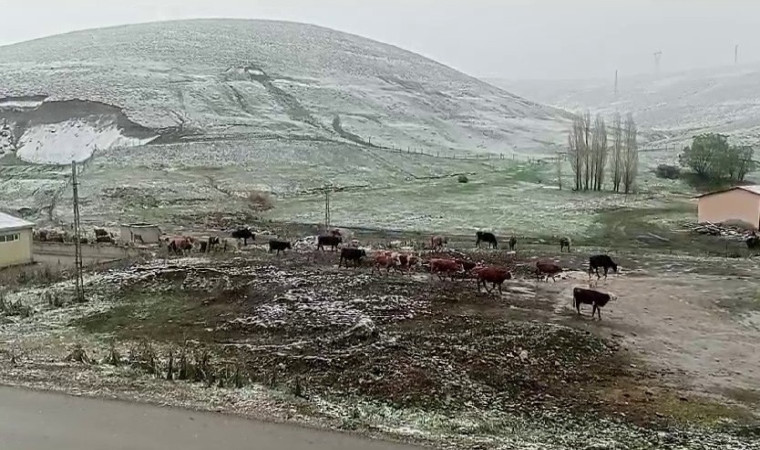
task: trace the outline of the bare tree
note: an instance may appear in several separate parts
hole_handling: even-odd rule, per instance
[[[613,138],[612,151],[610,163],[610,168],[612,177],[613,191],[618,192],[620,191],[623,169],[623,157],[622,153],[623,145],[623,139],[621,117],[619,113],[616,113],[613,120]]]
[[[584,185],[583,187],[585,191],[589,190],[591,181],[594,177],[592,160],[591,149],[591,113],[587,110],[583,116],[583,148],[584,152],[583,156],[584,170]]]
[[[637,135],[637,128],[632,114],[628,113],[625,123],[624,132],[624,144],[623,161],[624,165],[622,181],[625,194],[632,193],[635,185],[635,181],[638,171],[638,158]]]
[[[585,129],[584,116],[580,115],[576,115],[573,119],[572,127],[568,136],[568,157],[574,176],[575,190],[583,190],[584,168],[584,163],[587,150],[585,143]]]
[[[563,150],[558,150],[556,156],[556,175],[557,183],[559,190],[563,190],[563,163],[566,156],[562,151]]]
[[[596,191],[601,191],[603,187],[604,177],[604,172],[606,164],[608,150],[607,143],[607,132],[605,123],[603,118],[599,113],[596,117],[592,137],[591,156],[592,178],[592,189]]]

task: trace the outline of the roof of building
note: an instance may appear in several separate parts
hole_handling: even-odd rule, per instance
[[[157,225],[148,223],[133,223],[129,224],[124,224],[120,225],[123,227],[136,228],[157,228]]]
[[[715,191],[699,195],[697,198],[700,198],[718,194],[727,192],[739,189],[749,192],[756,195],[760,195],[760,185],[745,185],[743,186],[736,186],[729,188],[717,191]]]
[[[0,212],[0,230],[16,230],[29,228],[33,228],[35,224],[13,216]]]

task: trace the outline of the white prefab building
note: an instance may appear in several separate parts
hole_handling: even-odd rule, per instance
[[[32,233],[34,224],[26,221],[0,212],[0,269],[7,267],[18,265],[28,264],[33,261],[32,246]]]

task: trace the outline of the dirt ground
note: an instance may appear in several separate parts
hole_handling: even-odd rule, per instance
[[[599,440],[630,444],[627,448],[656,448],[664,429],[686,448],[708,441],[715,445],[700,448],[745,448],[757,438],[758,367],[757,284],[752,275],[758,268],[754,260],[638,253],[616,256],[623,269],[597,286],[620,297],[603,308],[601,321],[577,315],[571,304],[572,286],[588,286],[588,275],[583,271],[590,249],[579,248],[569,255],[541,245],[520,247],[517,252],[475,250],[455,240],[451,245],[466,249],[455,254],[513,268],[516,279],[506,282],[503,294],[478,292],[472,280],[441,281],[421,270],[411,275],[375,273],[370,267],[337,268],[337,254],[304,248],[279,256],[267,253],[261,242],[235,255],[196,255],[191,258],[149,260],[108,271],[94,270],[86,277],[92,302],[53,310],[45,305],[45,291],[66,292],[72,288],[65,280],[53,286],[30,285],[8,298],[35,306],[32,320],[8,318],[0,330],[0,339],[22,355],[12,370],[0,370],[4,382],[116,393],[134,392],[135,376],[223,386],[226,400],[216,407],[241,414],[282,413],[272,405],[290,404],[301,418],[348,430],[387,433],[438,446],[442,438],[456,448],[513,448],[518,442],[581,448]],[[187,393],[185,386],[141,383],[141,396],[176,404],[210,405],[209,391]],[[538,281],[530,274],[537,259],[553,258],[568,269],[557,283]],[[84,366],[61,362],[78,342],[98,364]],[[250,383],[282,397],[252,400],[250,390],[228,389]],[[131,370],[118,376],[107,362],[116,351]],[[590,432],[584,424],[588,415],[603,417],[609,425]],[[381,235],[373,243],[389,240]]]
[[[760,387],[760,355],[755,348],[760,339],[760,330],[757,325],[757,309],[760,305],[756,297],[760,287],[754,279],[740,277],[704,276],[693,274],[678,275],[640,272],[632,276],[610,276],[607,282],[601,281],[597,287],[616,293],[620,299],[604,308],[602,322],[582,324],[578,321],[589,318],[570,319],[575,325],[589,328],[608,336],[621,338],[622,345],[641,357],[675,386],[685,382],[687,387],[696,391],[724,395],[743,391],[748,393]],[[539,286],[539,295],[553,296],[557,302],[556,312],[560,317],[575,314],[570,303],[572,286],[585,286],[586,274],[574,274],[569,278],[551,286]]]

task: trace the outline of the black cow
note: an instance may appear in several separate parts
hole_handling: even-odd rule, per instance
[[[97,236],[96,239],[96,243],[108,243],[112,244],[114,243],[114,239],[109,235],[104,235],[106,236]],[[61,235],[61,242],[63,242],[63,238]]]
[[[589,276],[590,278],[592,273],[596,272],[598,280],[600,279],[599,268],[604,268],[604,276],[606,280],[608,273],[609,269],[612,269],[614,273],[618,274],[618,267],[616,263],[607,255],[594,255],[589,258]]]
[[[333,251],[337,251],[338,245],[342,243],[342,237],[338,236],[330,235],[325,235],[321,236],[318,236],[318,250],[324,250],[324,247],[327,246],[332,247]]]
[[[580,304],[589,304],[593,306],[592,313],[592,319],[597,312],[600,321],[601,319],[601,308],[605,306],[610,300],[615,299],[615,296],[610,294],[604,293],[594,290],[576,287],[573,291],[573,305],[577,310],[578,314],[581,315],[580,308]]]
[[[496,237],[493,233],[488,232],[484,232],[478,231],[476,234],[477,239],[476,246],[479,247],[481,242],[485,242],[489,244],[489,247],[498,248],[498,245]]]
[[[760,236],[754,235],[752,235],[745,240],[746,245],[749,250],[760,250]]]
[[[509,247],[510,251],[514,251],[517,243],[517,239],[515,236],[511,236],[509,240]]]
[[[249,239],[255,242],[255,234],[251,232],[247,227],[243,229],[239,229],[233,232],[232,232],[231,236],[236,239],[243,239],[246,246]]]
[[[221,244],[221,242],[220,238],[216,236],[213,236],[208,238],[208,250],[209,252],[214,250],[215,248]]]
[[[279,255],[281,251],[283,252],[287,250],[292,248],[290,242],[285,241],[271,240],[269,242],[269,251],[270,253],[276,250],[278,255]]]
[[[562,237],[560,240],[561,252],[563,251],[566,246],[568,253],[571,251],[571,239],[567,237]]]
[[[361,259],[367,256],[365,249],[353,248],[342,248],[341,251],[341,255],[339,263],[339,267],[341,267],[345,261],[346,268],[348,266],[348,261],[353,261],[357,267],[361,264]]]

